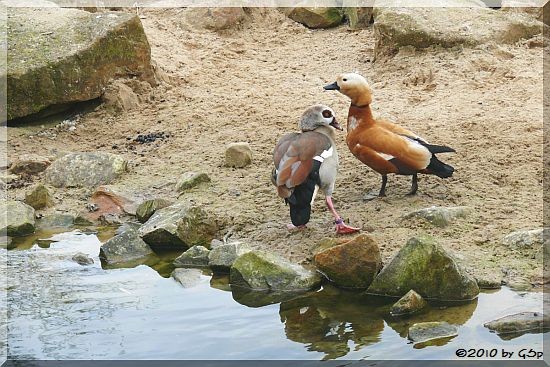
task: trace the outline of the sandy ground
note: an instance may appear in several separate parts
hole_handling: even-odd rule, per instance
[[[341,133],[338,143],[341,165],[334,197],[337,209],[346,220],[368,232],[376,239],[386,260],[404,245],[409,238],[419,233],[429,233],[454,252],[463,264],[476,275],[503,277],[511,283],[540,283],[542,276],[542,257],[510,250],[501,245],[500,240],[511,231],[542,227],[542,164],[543,158],[542,91],[542,48],[528,48],[524,43],[510,46],[484,45],[474,49],[403,52],[393,58],[373,61],[374,36],[371,29],[352,31],[346,26],[328,30],[309,30],[285,17],[275,10],[252,10],[247,21],[236,29],[220,32],[187,30],[180,22],[182,9],[142,10],[144,26],[151,45],[153,58],[172,80],[172,85],[163,84],[145,96],[140,108],[116,114],[100,109],[82,116],[75,132],[60,132],[55,140],[35,135],[39,127],[9,128],[9,157],[29,152],[52,156],[57,152],[105,150],[121,154],[131,161],[131,171],[117,183],[135,190],[166,197],[174,197],[173,184],[184,171],[205,171],[213,182],[193,189],[184,195],[216,213],[236,238],[245,239],[257,247],[279,252],[295,261],[310,261],[311,247],[324,237],[334,235],[331,214],[326,210],[322,196],[318,196],[308,231],[288,234],[285,225],[289,220],[288,209],[277,196],[269,178],[272,167],[271,155],[274,145],[282,134],[296,130],[298,119],[305,108],[316,103],[325,103],[335,110],[340,121],[345,123],[349,102],[345,96],[321,89],[341,72],[357,71],[367,77],[374,91],[373,112],[409,128],[430,141],[452,146],[458,154],[441,156],[443,160],[457,168],[452,179],[421,176],[419,194],[414,197],[405,197],[410,185],[410,177],[389,177],[387,198],[364,201],[365,193],[379,188],[380,176],[354,158],[345,145],[345,132]],[[432,205],[449,206],[462,205],[472,207],[472,214],[444,229],[435,228],[416,220],[402,220],[403,214]],[[225,145],[237,141],[249,141],[254,153],[253,164],[243,170],[223,167]],[[90,194],[85,190],[56,190],[57,210],[83,208]],[[128,137],[159,131],[169,133],[171,138],[159,143],[138,145],[131,151]],[[11,191],[13,196],[22,197],[24,188]]]

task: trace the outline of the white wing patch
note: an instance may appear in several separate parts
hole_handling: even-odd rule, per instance
[[[333,154],[334,150],[332,146],[327,150],[325,150],[319,155],[312,158],[322,163],[325,159],[331,157]]]
[[[389,154],[381,153],[382,152],[377,152],[378,155],[387,161],[391,160],[391,159],[395,158],[395,157]]]

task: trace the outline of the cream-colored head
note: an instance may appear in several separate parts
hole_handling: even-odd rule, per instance
[[[372,100],[372,92],[366,79],[362,76],[356,73],[345,73],[338,76],[336,82],[325,86],[324,90],[337,90],[350,98],[353,105],[362,107],[371,104]]]
[[[335,119],[335,115],[333,110],[329,107],[324,105],[318,104],[319,105],[314,105],[305,110],[300,119],[299,128],[303,131],[312,131],[322,126],[336,128],[334,129],[342,130],[342,128]]]

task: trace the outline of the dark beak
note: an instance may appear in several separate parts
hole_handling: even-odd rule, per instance
[[[339,123],[338,123],[334,117],[333,118],[333,119],[331,123],[330,122],[330,126],[332,126],[332,127],[341,131],[343,130],[343,129]]]
[[[340,88],[337,83],[338,82],[333,82],[335,83],[329,84],[323,87],[326,90],[340,90]]]

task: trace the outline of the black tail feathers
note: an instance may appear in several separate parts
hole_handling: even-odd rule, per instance
[[[284,200],[290,205],[290,213],[292,224],[296,226],[304,225],[309,222],[311,211],[311,203],[316,185],[320,184],[318,171],[319,173],[320,162],[315,161],[313,168],[305,182],[294,188],[292,195],[289,198]]]
[[[434,155],[433,154],[430,163],[427,168],[430,172],[436,175],[441,178],[448,178],[452,176],[454,172],[454,168],[451,166],[442,162]]]

